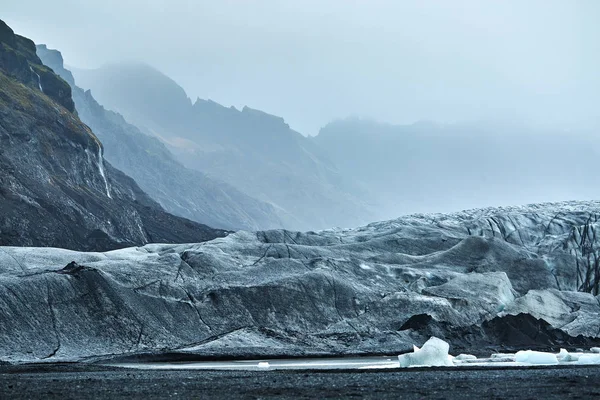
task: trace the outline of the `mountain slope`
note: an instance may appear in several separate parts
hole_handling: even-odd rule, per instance
[[[164,242],[177,243],[209,240],[227,233],[167,213],[138,187],[132,179],[115,169],[102,158],[103,146],[89,128],[81,122],[75,113],[69,85],[40,62],[33,41],[14,34],[4,22],[0,21],[0,245],[52,246],[83,250],[103,250],[152,242]]]
[[[252,230],[282,227],[280,211],[266,203],[258,201],[227,184],[206,177],[203,173],[186,168],[176,160],[163,143],[156,138],[143,133],[136,127],[128,123],[118,114],[105,109],[97,103],[89,90],[85,92],[76,85],[72,73],[64,68],[62,56],[57,50],[49,50],[45,45],[38,45],[37,52],[42,61],[67,81],[72,88],[75,105],[81,120],[92,128],[94,132],[102,142],[105,150],[104,157],[115,166],[136,180],[142,189],[171,213],[213,226],[234,230],[241,229]]]
[[[245,107],[241,110],[224,107],[212,101],[197,100],[193,105],[181,87],[155,69],[140,64],[119,64],[92,70],[72,70],[81,87],[90,89],[101,104],[118,112],[146,132],[161,138],[185,165],[227,182],[251,196],[269,203],[293,216],[294,220],[285,222],[286,227],[298,229],[317,229],[335,226],[355,226],[373,219],[374,197],[362,191],[338,172],[335,166],[314,143],[289,127],[282,118]]]

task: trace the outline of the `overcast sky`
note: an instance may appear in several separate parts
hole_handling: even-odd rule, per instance
[[[600,85],[600,0],[441,0],[437,1],[417,0],[245,0],[2,0],[1,17],[18,33],[62,51],[67,64],[89,68],[124,60],[147,62],[170,76],[183,86],[191,98],[209,98],[228,106],[248,105],[283,117],[297,131],[313,135],[331,119],[352,115],[365,116],[392,123],[409,123],[420,120],[447,122],[493,118],[516,118],[530,122],[564,126],[590,125],[599,122]]]

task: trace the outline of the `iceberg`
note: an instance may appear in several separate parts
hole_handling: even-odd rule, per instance
[[[459,354],[459,355],[455,357],[455,359],[460,361],[471,360],[476,360],[477,358],[476,356],[469,354]]]
[[[414,352],[400,355],[398,357],[400,367],[432,366],[453,366],[452,357],[448,354],[449,350],[449,344],[441,339],[432,336],[420,349],[414,345]]]
[[[558,355],[557,354],[557,359],[561,362],[569,362],[578,361],[580,354],[574,353],[570,353],[566,350],[561,348],[561,349]]]
[[[587,365],[600,364],[600,354],[596,353],[594,354],[585,354],[580,356],[577,361],[578,364]]]
[[[551,353],[542,352],[529,350],[523,351],[518,351],[515,356],[515,361],[522,363],[540,365],[549,365],[558,364],[558,359],[556,355]]]

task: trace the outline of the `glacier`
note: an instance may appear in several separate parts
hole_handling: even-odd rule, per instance
[[[493,352],[514,354],[517,350],[552,351],[600,347],[600,300],[590,283],[595,277],[584,263],[599,245],[595,235],[600,214],[600,202],[570,202],[472,210],[450,214],[410,215],[353,229],[298,232],[279,230],[251,232],[241,231],[208,242],[175,245],[155,244],[100,253],[71,251],[53,248],[0,247],[0,360],[11,362],[72,361],[109,357],[148,356],[167,353],[183,357],[236,357],[335,356],[406,353],[434,336],[450,344],[452,354],[488,355]]]

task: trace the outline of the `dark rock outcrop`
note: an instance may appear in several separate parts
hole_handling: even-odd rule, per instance
[[[600,335],[585,336],[581,335],[573,336],[560,329],[554,327],[544,319],[537,319],[529,314],[507,315],[497,316],[478,325],[462,326],[457,326],[441,321],[437,321],[427,314],[420,314],[412,317],[401,327],[400,331],[409,331],[416,342],[424,342],[432,336],[438,337],[451,343],[454,354],[466,352],[488,358],[491,352],[514,352],[524,349],[547,351],[551,350],[557,352],[562,348],[589,348],[600,343]]]
[[[104,161],[102,144],[87,126],[81,122],[74,112],[70,86],[42,63],[36,55],[34,43],[15,34],[0,20],[1,31],[0,64],[0,244],[20,246],[51,246],[82,250],[105,250],[152,242],[182,243],[208,240],[228,233],[168,214],[139,188],[133,180]]]

